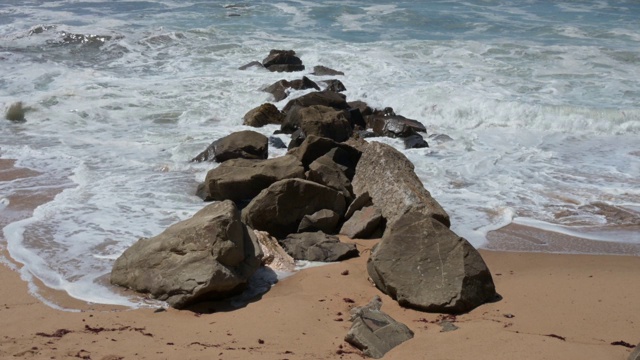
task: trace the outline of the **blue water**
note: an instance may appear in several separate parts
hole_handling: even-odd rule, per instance
[[[138,304],[139,299],[116,296],[106,280],[112,261],[138,238],[152,236],[203,207],[194,190],[213,164],[192,164],[187,161],[215,139],[242,128],[242,116],[252,108],[274,99],[259,89],[283,78],[291,80],[308,75],[315,64],[342,70],[348,100],[363,100],[375,107],[393,106],[397,113],[423,122],[431,135],[446,134],[454,141],[429,140],[430,149],[404,150],[399,140],[377,138],[403,151],[415,165],[420,179],[452,217],[452,228],[477,246],[486,245],[486,233],[512,222],[538,224],[546,230],[587,235],[590,240],[640,243],[640,152],[638,137],[640,130],[640,3],[636,1],[400,1],[257,1],[236,3],[215,1],[4,1],[0,5],[0,107],[21,101],[28,107],[25,124],[0,120],[0,158],[17,159],[17,165],[42,172],[41,176],[0,184],[0,212],[14,193],[58,188],[61,192],[51,201],[37,208],[32,217],[4,227],[5,243],[0,243],[22,267],[23,278],[38,277],[46,286],[62,290],[79,299],[99,303]],[[239,71],[238,66],[263,58],[273,49],[295,49],[308,68],[303,73],[281,74],[254,69]],[[596,204],[605,204],[629,216],[601,212]],[[258,128],[260,132],[270,135],[277,127]],[[270,156],[283,155],[282,150],[270,149]],[[68,34],[85,35],[69,42]],[[287,100],[275,104],[282,109]]]

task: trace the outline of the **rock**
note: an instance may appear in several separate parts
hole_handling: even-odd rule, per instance
[[[345,214],[344,218],[349,219],[355,212],[355,211],[363,209],[365,207],[373,205],[372,200],[368,193],[369,192],[364,192],[356,197],[351,203],[348,208]]]
[[[206,201],[219,200],[231,200],[238,202],[251,199],[272,184],[280,180],[292,178],[304,178],[304,169],[296,156],[286,155],[279,157],[260,161],[241,159],[230,160],[209,171],[197,194]]]
[[[318,105],[314,105],[305,108],[301,108],[298,113],[298,117],[299,126],[308,136],[313,135],[328,138],[338,142],[346,141],[352,134],[352,128],[350,123],[343,111],[337,111],[329,107]]]
[[[314,66],[313,70],[312,75],[321,76],[328,75],[332,76],[339,75],[344,75],[344,73],[321,65],[317,65],[319,66]]]
[[[345,174],[344,169],[325,154],[310,164],[309,170],[306,174],[306,179],[331,188],[342,193],[349,204],[354,197],[351,183]]]
[[[359,256],[359,253],[355,244],[348,244],[340,242],[336,236],[328,235],[320,231],[313,233],[309,232],[307,233],[291,234],[281,241],[283,247],[295,260],[301,260],[327,262],[333,262],[340,261]]]
[[[367,103],[362,101],[354,101],[352,102],[348,102],[348,106],[353,109],[357,109],[361,112],[362,116],[368,116],[373,114],[373,108],[369,107]]]
[[[375,297],[369,305],[359,308],[352,316],[353,323],[344,340],[359,349],[367,356],[378,359],[383,357],[390,350],[404,342],[413,338],[414,334],[406,325],[398,322],[385,313],[379,310],[381,303],[378,296],[378,305]]]
[[[378,228],[382,219],[382,215],[379,209],[373,206],[369,206],[355,212],[349,220],[343,224],[343,225],[339,233],[347,236],[352,239],[357,239],[355,238],[364,239],[369,238]]]
[[[295,55],[295,51],[291,50],[271,50],[268,56],[262,61],[262,65],[266,68],[271,71],[284,72],[299,71],[304,70],[304,65],[302,65],[302,61]]]
[[[294,149],[302,145],[307,137],[305,133],[302,129],[298,129],[292,133],[290,142],[289,143],[287,148],[290,150]]]
[[[274,136],[269,136],[269,144],[272,148],[281,149],[285,149],[288,147],[287,146],[283,141],[283,140],[278,137]]]
[[[497,296],[490,272],[479,253],[464,239],[458,236],[440,222],[419,212],[412,211],[403,215],[388,228],[379,244],[374,248],[367,264],[367,269],[370,277],[379,289],[398,301],[401,306],[429,312],[451,313],[456,314],[467,312],[485,303],[496,300]]]
[[[273,270],[291,272],[295,271],[295,261],[281,246],[275,238],[270,236],[267,232],[256,230],[251,230],[253,231],[263,253],[262,265],[270,268]]]
[[[410,211],[418,211],[426,216],[433,217],[447,226],[451,226],[449,216],[436,200],[431,196],[415,173],[413,164],[401,153],[389,145],[377,142],[371,142],[364,150],[356,168],[356,173],[352,181],[353,190],[356,196],[368,192],[376,206],[382,211],[382,215],[387,221],[387,229],[401,216]]]
[[[349,321],[353,322],[356,318],[362,314],[362,312],[367,310],[372,311],[380,311],[383,304],[379,295],[375,295],[370,302],[364,305],[354,307],[349,310],[350,317]]]
[[[276,106],[270,103],[265,103],[246,113],[243,120],[243,125],[255,127],[261,127],[268,124],[282,124],[285,117],[277,108]]]
[[[306,77],[301,78],[303,79],[290,81],[285,80],[281,80],[271,85],[264,89],[265,92],[271,93],[274,97],[275,101],[280,101],[284,99],[288,96],[288,89],[301,90],[312,89],[320,90],[320,87],[314,82]]]
[[[301,161],[305,169],[309,169],[309,165],[318,158],[326,154],[334,148],[340,148],[345,152],[351,164],[357,164],[361,156],[361,152],[353,147],[343,143],[339,143],[330,139],[313,135],[309,135],[298,147],[289,151],[288,154],[295,156]]]
[[[635,350],[629,355],[628,360],[640,360],[640,344],[638,344],[635,348]]]
[[[244,70],[254,67],[264,68],[264,67],[261,62],[257,61],[253,61],[249,63],[239,67],[238,69],[240,70]]]
[[[405,149],[421,148],[425,148],[430,146],[428,144],[421,135],[417,134],[413,134],[403,139],[405,147]]]
[[[190,161],[197,162],[209,161],[224,162],[228,160],[240,158],[245,159],[266,159],[268,156],[268,138],[260,133],[248,130],[244,130],[230,134],[213,142],[210,146]]]
[[[12,103],[7,109],[5,114],[5,118],[8,120],[16,122],[22,122],[26,121],[25,116],[25,108],[23,107],[23,103],[19,101],[19,102]]]
[[[330,209],[342,216],[346,209],[345,197],[340,193],[330,188],[310,181],[298,179],[286,179],[274,183],[254,198],[242,211],[242,218],[245,224],[255,229],[265,231],[279,239],[283,238],[292,233],[296,232],[302,219],[306,215],[310,215],[322,209]]]
[[[165,301],[175,308],[183,308],[195,302],[229,296],[237,293],[242,290],[249,278],[260,266],[262,255],[259,244],[240,220],[240,214],[232,201],[225,201],[206,206],[191,218],[172,225],[160,234],[152,238],[142,238],[127,250],[116,260],[111,273],[111,283],[128,288],[141,293],[149,294],[154,298]]]
[[[449,332],[454,331],[459,329],[459,327],[449,321],[442,321],[438,324],[441,326],[441,331],[439,332]]]
[[[291,100],[286,104],[282,111],[287,114],[294,106],[306,107],[314,105],[321,105],[333,108],[337,110],[345,110],[349,109],[349,106],[345,99],[344,95],[330,91],[322,91],[318,92],[312,92]]]
[[[325,91],[340,92],[346,91],[347,90],[343,83],[339,80],[335,79],[329,79],[331,80],[326,80],[322,81],[326,86]]]
[[[316,212],[316,213],[309,215],[305,215],[302,219],[298,227],[298,233],[311,232],[321,231],[327,234],[334,234],[339,221],[340,221],[340,215],[333,211],[328,209],[324,209]]]
[[[438,143],[443,143],[451,141],[453,141],[453,139],[449,136],[445,134],[432,134],[428,136],[430,137],[429,138],[437,142]]]
[[[397,115],[391,116],[379,116],[373,115],[368,117],[367,121],[370,128],[372,128],[373,132],[380,136],[385,136],[394,138],[399,137],[404,138],[416,134],[416,132],[426,132],[426,128],[420,122]]]
[[[349,120],[353,128],[364,129],[367,127],[366,123],[360,109],[355,108],[351,108],[348,110]]]

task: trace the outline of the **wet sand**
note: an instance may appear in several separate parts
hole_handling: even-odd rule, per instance
[[[260,299],[232,312],[215,304],[207,304],[191,311],[143,309],[131,310],[115,307],[86,304],[70,298],[63,293],[44,291],[43,295],[63,307],[81,309],[76,312],[55,310],[30,295],[26,284],[17,272],[4,265],[0,266],[0,358],[55,359],[77,358],[110,360],[123,359],[361,359],[361,354],[343,341],[349,327],[348,312],[351,307],[366,303],[375,295],[381,295],[384,303],[382,310],[411,327],[416,336],[388,353],[384,359],[626,359],[631,349],[610,343],[623,340],[634,345],[640,342],[640,315],[636,301],[640,296],[640,257],[619,255],[571,255],[481,250],[481,254],[491,270],[501,301],[484,305],[455,319],[456,331],[442,333],[437,321],[440,316],[401,308],[369,283],[365,265],[373,240],[356,240],[362,256],[345,262],[304,270],[278,283]],[[0,212],[0,226],[28,214],[30,210],[53,194],[34,196],[27,191],[10,199],[9,206]],[[509,238],[551,236],[534,230],[509,227],[492,234],[504,242]],[[7,181],[13,177],[34,175],[27,170],[14,169],[10,161],[0,159],[0,181]],[[568,239],[553,239],[560,243]]]

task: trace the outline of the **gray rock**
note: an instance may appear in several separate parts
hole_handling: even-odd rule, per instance
[[[402,306],[429,312],[454,313],[454,314],[467,312],[482,304],[495,300],[497,296],[490,272],[479,253],[464,239],[458,236],[441,223],[419,212],[410,212],[403,215],[387,229],[379,244],[374,248],[367,265],[368,274],[378,288],[396,300]]]
[[[335,79],[331,79],[329,80],[325,80],[321,82],[326,85],[325,91],[340,92],[346,91],[347,90],[343,83],[339,80]]]
[[[408,137],[404,138],[403,141],[406,149],[421,148],[425,148],[430,146],[428,144],[420,134],[413,134]]]
[[[268,156],[268,137],[254,131],[246,130],[230,134],[213,142],[210,146],[190,161],[195,162],[211,161],[222,162],[229,160],[239,158],[248,159],[266,159]]]
[[[294,72],[306,70],[304,65],[284,64],[276,64],[268,67],[267,68],[269,71],[274,72]]]
[[[429,217],[433,217],[447,226],[451,226],[449,216],[436,200],[432,198],[430,193],[426,190],[414,171],[414,165],[401,153],[389,145],[377,142],[371,142],[365,149],[358,163],[352,183],[355,196],[368,192],[376,206],[382,211],[382,215],[387,221],[387,228],[393,224],[400,216],[410,211],[418,211]]]
[[[348,220],[355,212],[355,211],[363,209],[365,207],[373,205],[372,200],[368,193],[369,192],[364,192],[356,197],[351,203],[348,208],[345,214],[344,218]]]
[[[640,344],[638,344],[635,348],[633,352],[629,354],[628,360],[640,360]]]
[[[333,262],[345,260],[360,255],[355,244],[348,244],[340,242],[336,236],[328,235],[321,232],[308,232],[306,233],[291,234],[284,239],[279,241],[288,254],[297,260],[301,260],[327,262]]]
[[[253,67],[264,68],[264,67],[261,62],[257,61],[253,61],[251,62],[246,64],[239,67],[238,69],[241,70],[245,70]]]
[[[378,116],[374,115],[367,118],[368,126],[372,128],[373,132],[380,136],[393,137],[391,138],[399,137],[403,138],[408,137],[419,132],[426,132],[426,129],[424,125],[416,120],[409,119],[399,115],[385,116]]]
[[[285,149],[288,147],[287,146],[283,141],[283,140],[278,137],[274,136],[269,136],[269,144],[272,148],[281,149]]]
[[[262,61],[262,65],[271,71],[297,71],[304,70],[301,59],[295,55],[295,51],[291,50],[271,50],[268,56]]]
[[[345,197],[347,203],[350,203],[354,197],[351,183],[345,173],[345,169],[335,162],[330,157],[325,154],[317,159],[309,165],[309,170],[306,174],[306,179],[334,189],[342,193]]]
[[[299,90],[312,89],[320,90],[320,87],[314,82],[307,77],[303,77],[302,79],[290,81],[284,80],[280,80],[264,89],[265,92],[271,93],[274,97],[275,101],[280,101],[284,99],[289,95],[288,90],[290,89]]]
[[[206,201],[219,200],[232,200],[236,202],[252,199],[262,191],[277,181],[292,178],[304,178],[304,168],[296,157],[290,155],[264,160],[252,160],[240,159],[230,160],[209,171],[197,194]]]
[[[376,231],[380,225],[382,220],[382,215],[379,209],[373,206],[366,207],[361,210],[356,211],[350,219],[344,223],[339,233],[354,239],[356,238],[363,239],[369,238]]]
[[[321,231],[327,234],[334,234],[339,221],[340,221],[340,215],[333,211],[328,209],[324,209],[318,211],[313,214],[309,215],[305,215],[301,221],[298,227],[298,233],[308,232],[312,232]]]
[[[262,254],[259,245],[248,229],[240,220],[240,215],[232,201],[210,204],[198,212],[190,219],[174,224],[155,237],[141,239],[128,249],[116,260],[111,273],[111,282],[138,292],[148,294],[157,299],[167,301],[173,308],[181,308],[198,301],[229,296],[241,291],[250,277],[260,265]]]
[[[313,70],[312,75],[321,76],[328,75],[332,76],[339,75],[344,75],[344,73],[321,65],[317,65],[319,66],[314,66]]]
[[[22,102],[18,101],[18,102],[13,103],[6,109],[5,116],[6,119],[11,121],[18,122],[22,122],[26,121],[25,118],[25,113],[26,111],[24,107]]]
[[[243,125],[255,127],[261,127],[268,124],[282,124],[284,119],[284,115],[273,104],[269,103],[265,103],[246,113],[243,119]]]
[[[288,150],[291,150],[301,146],[301,145],[307,137],[305,132],[301,129],[296,129],[291,135],[291,139],[287,147]]]
[[[276,182],[261,192],[242,210],[242,218],[245,224],[255,229],[265,231],[279,239],[283,238],[292,233],[296,232],[302,219],[306,215],[310,215],[322,209],[330,209],[342,216],[346,209],[345,197],[340,193],[328,187],[310,181],[298,179],[288,179]]]
[[[373,306],[366,306],[359,308],[352,316],[353,323],[344,340],[362,351],[365,355],[376,359],[381,358],[389,351],[404,342],[413,338],[414,334],[407,326],[395,320],[385,313],[379,310],[381,303],[377,304],[375,299],[367,305],[374,303]]]

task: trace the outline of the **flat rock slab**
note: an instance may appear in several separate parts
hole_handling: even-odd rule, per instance
[[[379,310],[368,308],[364,308],[354,315],[353,323],[348,333],[345,338],[346,341],[362,351],[365,355],[376,359],[381,358],[390,350],[404,342],[413,338],[414,334],[406,325],[398,322],[385,313]]]
[[[359,256],[359,252],[354,244],[348,244],[340,242],[336,236],[328,235],[321,232],[307,233],[291,234],[280,242],[287,253],[297,260],[301,260],[327,262],[333,262],[340,261]]]
[[[382,220],[382,213],[376,207],[370,206],[371,207],[366,207],[361,210],[356,211],[348,221],[344,223],[339,233],[353,239],[357,238],[361,239],[365,239],[371,236],[378,228]]]

